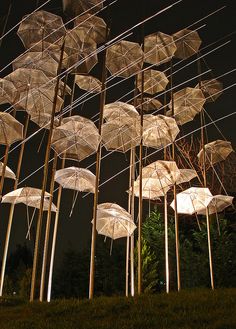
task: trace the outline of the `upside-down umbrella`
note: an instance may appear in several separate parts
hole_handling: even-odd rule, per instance
[[[232,196],[222,195],[214,195],[212,199],[208,205],[208,209],[209,215],[216,213],[222,212],[224,209],[232,205],[233,199],[233,197]],[[202,209],[197,212],[198,214],[205,215],[206,213],[205,209]]]
[[[19,68],[23,68],[34,69],[40,70],[44,72],[44,74],[50,77],[54,77],[57,75],[58,63],[48,52],[28,52],[23,54],[13,61],[13,70],[15,70]]]
[[[79,116],[74,116],[62,119],[62,125],[54,129],[52,137],[52,141],[51,146],[58,155],[59,157],[74,160],[80,161],[84,159],[97,151],[100,141],[100,136],[96,127],[92,121],[86,118]]]
[[[106,41],[107,27],[105,21],[101,18],[90,14],[88,13],[83,15],[76,18],[74,24],[75,26],[79,26],[84,28],[87,30],[90,37],[94,42],[98,44],[103,43]]]
[[[55,43],[61,45],[63,41],[66,31],[64,24],[60,16],[41,10],[33,13],[27,17],[23,17],[22,21],[17,32],[18,35],[24,44],[25,48],[30,48],[34,45],[34,51],[41,51],[45,49],[44,43],[48,44],[53,44]]]
[[[104,106],[104,110],[103,115],[107,122],[108,121],[115,120],[121,118],[132,118],[137,119],[139,118],[139,114],[133,105],[128,104],[123,102],[118,101],[116,102],[107,104]]]
[[[173,36],[177,49],[174,54],[174,56],[180,59],[186,59],[191,56],[197,53],[199,49],[202,42],[197,31],[187,30],[189,29],[184,29],[174,34],[173,35]]]
[[[137,76],[137,87],[141,92],[142,90],[142,75],[144,76],[143,79],[143,93],[147,93],[152,95],[164,90],[165,90],[166,87],[169,81],[163,72],[151,69],[147,69],[149,70],[145,70],[143,74],[139,73]]]
[[[97,208],[97,220],[96,227],[98,234],[101,234],[111,238],[113,240],[124,237],[131,236],[137,226],[134,223],[130,214],[126,210],[119,206],[115,204],[109,203],[104,204],[99,204]]]
[[[75,75],[75,83],[82,89],[93,93],[97,93],[101,92],[102,88],[102,84],[100,80],[92,76],[86,75]]]
[[[142,108],[143,111],[146,112],[147,112],[162,108],[163,105],[162,104],[158,99],[154,98],[147,97],[143,97],[143,99],[140,98],[142,97],[138,97],[137,99],[136,97],[136,108],[140,110]]]
[[[199,211],[207,208],[213,197],[209,189],[208,188],[200,187],[192,187],[188,189],[177,194],[177,212],[181,214],[187,214],[191,215],[198,212]],[[170,206],[174,209],[175,209],[174,202],[173,200]]]
[[[7,178],[15,180],[16,178],[16,176],[14,172],[7,166],[6,165],[4,176],[5,174],[5,178]],[[1,161],[0,164],[0,176],[2,176],[4,164]]]
[[[23,125],[12,116],[8,113],[2,112],[0,112],[0,144],[6,145],[10,145],[15,142],[23,139]]]
[[[158,148],[166,146],[174,142],[175,139],[179,132],[179,129],[176,123],[175,119],[167,117],[163,115],[157,115],[147,114],[149,115],[144,115],[143,120],[143,145],[149,147]]]
[[[143,63],[143,53],[141,48],[139,44],[137,43],[123,40],[113,45],[107,49],[106,62],[106,66],[110,73],[113,75],[121,77],[128,77],[132,75],[136,74],[142,69]]]
[[[168,61],[172,58],[177,48],[176,47],[173,37],[164,33],[160,32],[158,32],[149,35],[145,37],[144,42],[144,61],[150,64],[158,65]]]
[[[74,17],[79,15],[85,12],[88,12],[92,14],[95,13],[99,12],[103,7],[103,2],[99,0],[63,0],[63,10],[70,16]]]
[[[55,176],[55,181],[63,187],[63,188],[75,190],[82,192],[89,192],[94,193],[95,189],[95,176],[92,172],[88,170],[83,168],[71,167],[66,167],[68,168],[61,169],[56,171]]]
[[[223,84],[219,81],[216,79],[211,79],[209,80],[202,80],[200,84],[198,83],[195,88],[200,89],[201,89],[206,99],[206,102],[213,102],[222,94],[223,90]]]
[[[206,100],[201,89],[187,87],[173,94],[174,110],[174,116],[176,120],[177,124],[183,125],[183,124],[193,120],[194,117],[201,111]],[[166,113],[169,117],[172,113],[172,100],[168,105],[171,110]]]
[[[204,145],[204,149],[205,150],[201,149],[197,156],[201,164],[204,161],[203,157],[205,152],[205,161],[206,163],[210,163],[212,165],[221,161],[225,160],[232,151],[233,153],[233,149],[231,143],[232,142],[221,140],[218,140],[214,141]]]

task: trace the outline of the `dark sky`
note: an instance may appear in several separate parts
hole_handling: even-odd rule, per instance
[[[175,33],[205,16],[211,12],[225,5],[228,6],[219,13],[196,25],[195,28],[205,24],[207,25],[198,31],[202,39],[202,48],[220,39],[236,30],[235,17],[236,4],[234,0],[218,0],[214,1],[206,0],[184,0],[179,4],[144,25],[144,31],[145,35],[159,31],[169,34]],[[58,253],[58,258],[69,246],[78,247],[84,246],[89,238],[91,229],[90,222],[92,215],[92,195],[83,199],[80,194],[72,217],[69,216],[73,193],[65,189],[62,196],[62,209],[60,219]],[[104,11],[101,15],[106,21],[111,20],[112,38],[137,23],[142,19],[151,15],[172,3],[172,1],[144,0],[119,0],[108,11]],[[212,70],[211,74],[206,75],[207,78],[215,77],[235,68],[236,38],[235,34],[225,39],[226,41],[231,39],[231,43],[206,57],[207,64]],[[116,202],[126,208],[127,202],[128,174],[127,172],[121,176],[117,177],[100,189],[99,202]],[[44,156],[44,149],[37,153],[37,149],[42,137],[42,133],[40,136],[33,138],[27,145],[24,158],[21,178],[25,177],[42,163]],[[0,68],[4,66],[25,50],[14,29],[3,41],[0,53]],[[235,87],[225,92],[214,104],[208,104],[207,110],[214,119],[235,111],[236,91]],[[101,177],[101,182],[128,165],[129,154],[125,155],[118,153],[110,156],[102,162]],[[26,212],[24,206],[16,205],[14,223],[12,232],[11,245],[24,242],[24,237],[26,225]],[[36,1],[22,0],[13,0],[7,30],[15,24],[25,15],[35,9]],[[236,122],[235,115],[230,118],[220,122],[218,126],[223,132],[226,138],[236,144],[235,126]],[[133,88],[133,78],[130,81],[123,83],[112,89],[107,94],[107,103],[112,102]],[[88,102],[82,107],[76,108],[76,113],[89,117],[98,112],[99,100],[98,98]],[[174,86],[196,75],[198,67],[194,64],[174,76]],[[1,219],[0,224],[0,240],[2,245],[9,207],[5,205],[0,208]],[[61,1],[51,1],[44,9],[63,16]],[[28,179],[23,185],[41,187],[42,172]],[[221,79],[225,87],[236,81],[236,72]],[[2,18],[1,25],[3,27],[3,17],[7,11],[10,1],[2,0],[0,12]],[[17,163],[17,151],[9,156],[9,166],[15,171]],[[141,37],[141,28],[133,30],[133,35],[129,37],[130,41],[139,41]],[[195,123],[185,125],[182,131],[186,132],[200,125],[197,118]],[[210,139],[213,140],[220,137],[216,129],[210,128],[209,133]],[[80,163],[83,168],[95,161],[95,155]],[[100,67],[98,64],[91,73],[99,77],[100,73]],[[5,185],[4,194],[12,189],[12,182]],[[29,132],[30,134],[38,128],[31,122]],[[2,78],[10,72],[12,68],[8,69],[0,73]],[[195,80],[185,86],[195,86],[199,81]],[[23,113],[18,113],[17,118],[23,122]],[[80,96],[81,92],[77,90],[75,95]],[[75,164],[68,161],[67,166]],[[2,157],[4,150],[0,147]],[[225,41],[217,42],[218,46]],[[203,65],[202,70],[206,70],[206,66]],[[153,160],[160,158],[158,154]],[[94,165],[91,170],[95,173]],[[214,45],[207,49],[213,49]],[[42,4],[43,0],[37,3]],[[147,209],[147,202],[144,207]]]

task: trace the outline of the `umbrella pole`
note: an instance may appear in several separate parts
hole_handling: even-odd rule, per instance
[[[6,168],[8,160],[9,151],[10,147],[10,145],[6,145],[4,159],[2,169],[0,184],[0,201],[2,198],[2,194],[3,188],[5,177]]]
[[[1,297],[3,293],[3,289],[4,281],[6,264],[10,237],[14,211],[15,204],[11,204],[9,215],[5,242],[3,255],[1,271],[0,286],[0,295]],[[18,164],[16,174],[16,179],[14,185],[13,190],[16,190],[17,188],[20,175],[21,168],[23,157],[24,150],[25,146],[25,142],[23,142],[20,149],[20,152],[18,160]],[[25,140],[27,133],[29,121],[30,116],[28,114],[27,116],[24,127],[24,132],[23,139]]]
[[[166,278],[166,293],[169,293],[169,262],[168,245],[168,215],[167,206],[168,208],[167,199],[167,192],[164,197],[164,219],[165,237],[165,260]]]
[[[63,57],[64,47],[64,41],[61,49],[60,60],[58,68],[58,72],[55,90],[53,105],[52,109],[50,125],[47,145],[45,157],[45,161],[43,179],[42,189],[38,219],[37,223],[36,234],[34,253],[33,264],[31,283],[30,297],[30,301],[33,301],[35,297],[35,292],[36,280],[37,270],[39,251],[40,240],[41,236],[42,224],[43,212],[44,198],[46,189],[48,173],[49,164],[50,150],[52,134],[54,122],[55,113],[56,109],[57,98],[59,87],[60,76],[59,75],[61,71]]]
[[[131,277],[130,275],[131,285],[131,296],[133,297],[135,293],[134,286],[134,232],[131,236],[130,245],[130,269]],[[134,189],[135,171],[135,148],[132,148],[132,167],[131,186],[132,191],[131,196],[131,213],[132,219],[134,222],[134,203],[135,199],[134,194]]]
[[[95,255],[96,233],[97,211],[98,197],[98,193],[100,177],[101,154],[101,152],[102,146],[100,141],[98,148],[96,156],[96,177],[95,188],[93,208],[93,223],[92,228],[91,247],[90,264],[89,287],[89,299],[93,299],[94,293],[94,284],[95,262]],[[107,74],[106,67],[106,49],[105,49],[103,54],[102,73],[102,89],[100,97],[100,106],[99,125],[98,129],[100,136],[103,122],[103,115],[106,96],[106,78]],[[107,37],[108,35],[108,29],[107,31]]]

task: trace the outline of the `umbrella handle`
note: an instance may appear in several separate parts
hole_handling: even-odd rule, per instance
[[[79,191],[76,191],[76,193],[74,199],[72,203],[71,210],[69,216],[71,218],[74,208],[75,204],[77,200]]]
[[[35,214],[36,210],[36,209],[35,207],[30,221],[30,222],[28,226],[28,230],[26,236],[26,240],[28,237],[29,235],[29,241],[30,239],[30,231]]]
[[[112,255],[113,243],[113,239],[111,239],[110,250],[110,257]]]

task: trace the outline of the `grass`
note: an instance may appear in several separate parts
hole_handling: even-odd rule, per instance
[[[74,299],[68,300],[57,300],[50,303],[41,303],[37,302],[31,303],[25,302],[14,298],[8,299],[0,299],[0,329],[92,329],[148,329],[212,329],[232,329],[236,328],[236,289],[221,289],[213,291],[200,289],[198,290],[186,290],[179,293],[174,292],[169,294],[145,295],[133,298],[117,297],[102,297],[96,298],[92,301],[84,300],[79,301]]]

